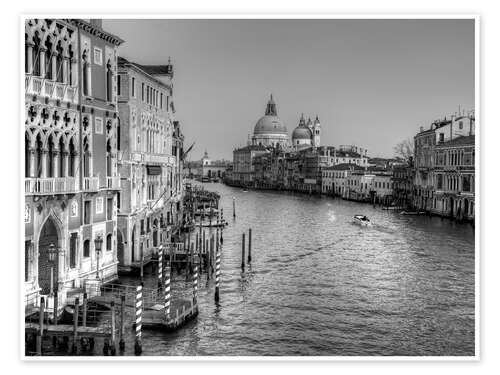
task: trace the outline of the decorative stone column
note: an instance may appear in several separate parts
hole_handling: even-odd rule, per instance
[[[48,151],[47,149],[43,149],[41,153],[41,159],[42,157],[41,164],[42,165],[41,176],[43,178],[47,178],[47,165]]]
[[[53,158],[52,162],[53,176],[55,178],[60,177],[59,174],[59,160],[60,154],[59,150],[53,150]]]
[[[39,52],[40,73],[40,77],[45,78],[45,62],[46,52],[46,48],[40,47]]]
[[[67,151],[63,151],[61,157],[62,157],[63,167],[63,176],[59,176],[62,177],[68,177],[69,175],[69,152]]]
[[[27,49],[25,59],[26,57],[27,67],[27,74],[32,74],[33,70],[33,43],[27,43]]]
[[[78,66],[76,60],[77,59],[71,59],[69,63],[71,64],[70,80],[69,84],[71,84],[71,86],[77,86],[78,75],[77,74],[78,70]]]
[[[55,83],[57,80],[57,57],[55,53],[51,53],[51,57],[50,55],[51,60],[52,78],[52,79]]]
[[[35,149],[31,148],[29,149],[30,165],[30,170],[29,174],[32,178],[36,177],[36,153]]]
[[[65,55],[63,57],[63,62],[62,66],[63,72],[63,83],[66,84],[69,82],[68,71],[69,61],[69,57]]]

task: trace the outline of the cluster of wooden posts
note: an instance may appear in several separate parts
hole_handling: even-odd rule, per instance
[[[30,321],[25,323],[26,341],[27,348],[29,353],[39,355],[43,354],[42,344],[45,337],[52,338],[52,346],[55,350],[64,351],[70,351],[71,354],[78,354],[79,350],[88,351],[92,351],[94,347],[96,338],[104,338],[103,355],[116,355],[116,336],[117,326],[119,326],[119,344],[121,351],[125,348],[123,339],[125,323],[124,317],[125,303],[125,295],[122,299],[120,318],[119,322],[116,321],[116,308],[114,300],[110,300],[108,309],[99,310],[96,308],[89,310],[88,305],[89,300],[84,292],[82,304],[80,306],[80,297],[75,298],[72,321],[73,320],[72,324],[61,324],[56,314],[50,322],[48,315],[45,310],[45,297],[40,297],[40,307],[38,315],[38,321]],[[91,321],[95,323],[98,315],[100,318],[98,325],[88,325],[89,315],[92,315]],[[31,341],[33,336],[35,336],[35,353],[31,349],[32,345]],[[68,346],[71,340],[71,350]],[[104,318],[101,315],[106,314]]]

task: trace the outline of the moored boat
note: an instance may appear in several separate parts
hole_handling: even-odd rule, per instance
[[[372,224],[368,217],[364,215],[354,215],[353,219],[353,223],[363,226],[371,226]]]

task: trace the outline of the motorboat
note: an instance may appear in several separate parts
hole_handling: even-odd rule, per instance
[[[364,215],[354,215],[353,219],[353,223],[363,226],[371,226],[372,224],[368,217]]]

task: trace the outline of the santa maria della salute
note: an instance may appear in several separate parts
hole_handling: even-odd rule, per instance
[[[322,185],[322,169],[343,164],[351,168],[366,168],[368,160],[367,150],[353,145],[342,145],[338,147],[321,145],[321,125],[318,114],[313,122],[310,117],[306,122],[304,114],[301,114],[298,124],[293,131],[290,139],[286,126],[278,115],[277,105],[271,93],[266,107],[265,114],[257,122],[254,128],[253,135],[249,138],[247,146],[238,148],[233,151],[233,167],[226,171],[224,180],[228,185],[258,188],[300,191],[312,193],[324,192],[326,187]]]
[[[299,124],[293,131],[291,142],[289,138],[286,126],[278,116],[276,104],[271,93],[271,95],[266,107],[265,115],[258,120],[255,126],[253,135],[251,139],[251,144],[256,146],[273,147],[284,149],[290,149],[288,148],[298,149],[312,147],[320,147],[321,124],[317,115],[314,124],[309,117],[307,124],[302,113]]]

